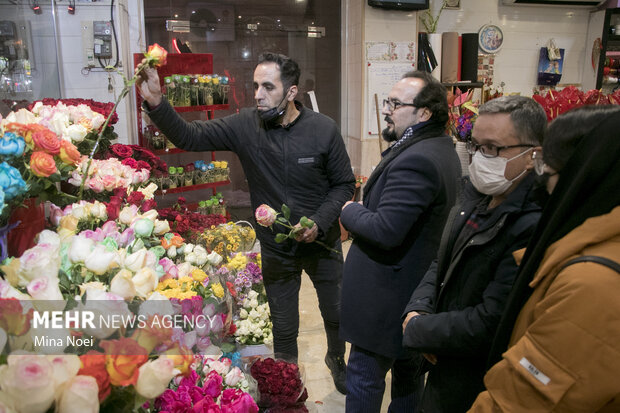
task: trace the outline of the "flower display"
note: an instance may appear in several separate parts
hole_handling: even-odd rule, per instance
[[[104,153],[103,158],[106,159],[115,158],[120,159],[122,164],[127,165],[137,170],[146,169],[152,172],[154,170],[158,170],[162,172],[166,172],[168,168],[165,162],[159,157],[154,154],[149,150],[138,145],[127,145],[116,143],[111,145],[106,153]]]
[[[249,249],[254,243],[256,236],[254,229],[250,226],[243,225],[239,223],[228,222],[205,230],[199,237],[198,242],[205,245],[206,249],[210,251],[214,251],[223,257],[227,261],[229,257],[237,252]]]
[[[86,175],[85,187],[96,194],[106,191],[111,192],[118,188],[127,188],[147,182],[150,175],[149,169],[135,169],[116,158],[111,158],[104,160],[94,160],[90,161],[87,157],[83,156],[77,169],[73,171],[71,177],[68,182],[76,187],[82,185],[84,175]],[[85,168],[90,164],[87,174]]]
[[[537,94],[533,94],[533,99],[537,101],[542,106],[546,113],[548,121],[555,119],[558,115],[576,107],[584,105],[593,105],[620,104],[620,89],[607,95],[596,89],[585,92],[581,91],[573,86],[569,86],[559,91],[549,90],[545,95]]]
[[[450,133],[456,140],[464,142],[470,139],[473,126],[478,114],[477,104],[473,103],[472,99],[473,95],[473,88],[466,93],[461,93],[460,89],[456,88],[456,94],[451,94],[450,98],[448,99],[450,111],[449,116],[449,129]]]
[[[257,382],[259,394],[259,400],[258,405],[262,407],[267,407],[276,411],[288,412],[295,411],[308,411],[304,405],[308,395],[303,383],[302,374],[297,364],[280,359],[270,358],[259,359],[252,364],[251,369],[252,376]]]

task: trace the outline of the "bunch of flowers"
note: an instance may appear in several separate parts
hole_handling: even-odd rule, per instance
[[[193,243],[197,243],[203,231],[208,228],[213,228],[226,222],[226,218],[218,214],[203,214],[189,210],[184,197],[179,197],[177,203],[173,206],[169,208],[163,208],[158,211],[161,217],[168,220],[173,231],[178,233],[186,239],[190,240]]]
[[[112,192],[118,188],[122,188],[126,189],[132,186],[137,186],[148,181],[150,174],[149,169],[144,168],[140,169],[136,169],[126,164],[123,164],[118,158],[111,158],[104,160],[91,160],[87,157],[83,156],[77,170],[74,170],[68,182],[77,187],[81,187],[83,180],[85,174],[86,176],[85,187],[92,192],[92,198],[103,197],[103,199],[108,199],[110,195],[96,195],[104,192]],[[88,174],[86,172],[88,166]]]
[[[217,227],[211,227],[200,234],[198,242],[204,244],[207,250],[216,252],[223,257],[227,261],[232,254],[249,249],[254,243],[256,235],[254,229],[250,226],[239,223],[228,222],[228,223],[218,225]]]
[[[272,329],[273,325],[270,316],[270,311],[268,303],[266,301],[266,296],[263,289],[262,293],[252,290],[249,291],[246,298],[241,301],[241,308],[239,311],[239,319],[235,321],[236,329],[234,333],[235,339],[238,343],[250,345],[259,344],[271,344],[273,341]]]
[[[533,99],[537,101],[544,109],[547,115],[548,121],[552,120],[562,113],[579,106],[586,105],[595,105],[620,104],[620,89],[610,94],[606,95],[600,90],[591,90],[587,92],[583,92],[573,86],[569,86],[559,91],[550,90],[544,95],[534,94]]]
[[[217,413],[221,412],[232,413],[258,413],[258,407],[249,393],[249,382],[244,373],[237,367],[233,367],[230,359],[224,358],[218,361],[208,358],[199,358],[195,364],[196,368],[190,371],[188,376],[175,379],[168,390],[155,400],[154,407],[155,411],[168,412],[204,412]]]
[[[152,172],[157,170],[163,173],[167,172],[167,165],[162,159],[149,150],[138,145],[128,145],[116,143],[110,146],[107,152],[103,155],[103,159],[116,158],[120,159],[122,164],[130,166],[136,170],[146,169]]]
[[[464,142],[468,141],[471,137],[471,132],[478,113],[477,105],[472,102],[473,90],[472,88],[468,93],[461,93],[457,87],[457,93],[449,99],[450,116],[449,125],[449,129],[452,136],[459,141]]]
[[[50,200],[63,206],[71,202],[72,197],[60,191],[56,184],[67,179],[78,163],[80,154],[72,143],[61,139],[54,133],[44,126],[33,124],[6,123],[0,133],[0,198],[0,222],[5,223],[13,209],[20,204],[25,198],[33,196],[38,197],[40,201]]]
[[[227,284],[232,295],[237,299],[237,303],[241,306],[242,300],[247,297],[249,291],[255,288],[262,288],[262,284],[263,280],[261,268],[261,257],[260,253],[238,252],[227,263],[219,268],[217,272],[228,280]]]
[[[304,405],[308,395],[303,383],[302,374],[299,367],[296,363],[289,362],[282,359],[266,358],[255,361],[251,367],[251,375],[257,382],[259,394],[259,400],[258,405],[262,407],[269,407],[269,411],[280,412],[308,412]]]

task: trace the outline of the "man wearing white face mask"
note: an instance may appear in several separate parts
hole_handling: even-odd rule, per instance
[[[472,160],[469,169],[471,181],[465,187],[461,202],[453,209],[443,234],[438,256],[413,294],[403,316],[404,345],[420,352],[426,359],[420,373],[428,369],[429,373],[423,394],[420,412],[435,413],[447,412],[454,413],[465,412],[482,388],[486,362],[493,335],[518,269],[512,253],[526,246],[541,214],[541,208],[534,200],[534,160],[541,156],[540,144],[546,125],[546,116],[541,106],[532,99],[518,96],[510,96],[492,100],[481,106],[468,147]]]

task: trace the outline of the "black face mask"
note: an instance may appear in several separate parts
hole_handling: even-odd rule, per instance
[[[286,97],[288,93],[288,89],[279,104],[275,107],[262,111],[259,110],[258,113],[259,117],[266,123],[270,123],[278,119],[283,116],[286,112],[288,105],[285,105],[283,109],[279,110],[278,109],[282,103],[286,100]]]

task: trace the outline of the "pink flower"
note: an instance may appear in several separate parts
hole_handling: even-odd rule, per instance
[[[52,203],[50,203],[50,213],[49,220],[52,225],[52,226],[56,227],[60,224],[60,220],[64,215],[62,209],[58,207]]]
[[[227,389],[222,393],[221,402],[221,413],[258,413],[258,407],[250,395],[238,389]]]
[[[102,184],[106,191],[111,191],[117,187],[117,177],[113,175],[104,175],[102,178]]]
[[[215,371],[211,371],[206,377],[204,382],[203,389],[206,395],[215,398],[219,397],[223,380],[222,376]]]
[[[100,193],[104,191],[104,186],[103,181],[99,178],[93,178],[88,181],[88,188],[96,193]],[[81,182],[77,184],[78,186]]]
[[[266,227],[270,227],[276,220],[277,214],[275,210],[266,204],[262,204],[256,209],[255,214],[256,221],[262,226]]]

